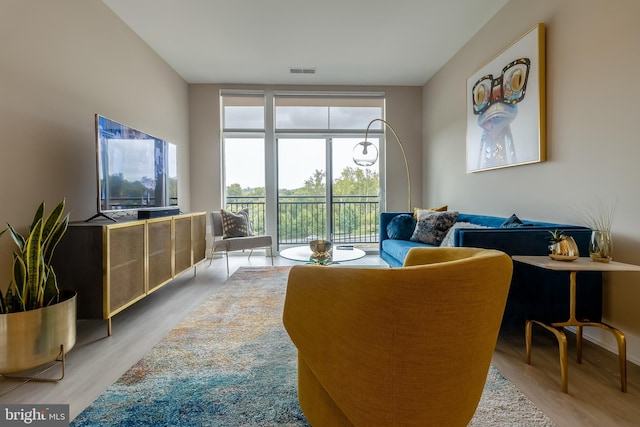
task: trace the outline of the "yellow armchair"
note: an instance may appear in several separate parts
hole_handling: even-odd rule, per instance
[[[283,317],[284,325],[298,351],[298,397],[303,412],[313,426],[385,426],[406,425],[429,426],[466,426],[473,416],[481,396],[496,342],[511,280],[512,262],[509,256],[495,249],[457,248],[415,248],[410,251],[402,268],[392,269],[340,266],[299,265],[292,267],[289,276]]]

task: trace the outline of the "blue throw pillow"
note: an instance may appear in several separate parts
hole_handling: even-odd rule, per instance
[[[503,228],[515,228],[524,226],[524,223],[519,219],[515,213],[512,215],[501,224],[502,229]]]
[[[412,215],[406,214],[400,214],[391,219],[391,220],[387,226],[387,234],[390,239],[403,240],[409,240],[411,237],[415,228],[416,223],[416,219]]]

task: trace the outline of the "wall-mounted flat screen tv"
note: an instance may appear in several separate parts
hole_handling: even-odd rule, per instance
[[[97,114],[95,118],[98,183],[98,213],[178,206],[177,181],[177,152],[176,145]]]

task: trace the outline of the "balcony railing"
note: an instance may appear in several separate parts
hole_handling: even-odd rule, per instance
[[[336,196],[332,205],[332,226],[330,238],[335,243],[364,244],[376,244],[379,239],[379,202],[377,196]],[[327,237],[326,226],[327,208],[324,196],[288,196],[279,198],[278,207],[278,244],[303,244],[315,238],[323,238]],[[248,207],[250,219],[255,234],[265,234],[265,197],[249,196],[233,196],[227,198],[226,209],[235,211]]]

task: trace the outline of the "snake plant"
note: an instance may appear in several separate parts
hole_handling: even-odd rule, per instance
[[[69,214],[64,216],[65,201],[63,199],[45,218],[45,202],[41,203],[34,217],[26,238],[19,234],[11,225],[7,224],[7,229],[3,230],[1,234],[8,229],[18,248],[13,254],[13,260],[10,283],[5,295],[0,294],[0,313],[8,313],[32,310],[54,304],[59,302],[59,291],[55,273],[51,265],[52,256],[55,248],[66,231],[69,220]]]

